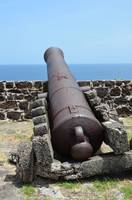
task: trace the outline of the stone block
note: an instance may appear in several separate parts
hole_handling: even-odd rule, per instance
[[[98,175],[109,174],[113,174],[132,169],[132,151],[128,151],[130,152],[126,152],[122,155],[120,155],[114,156],[113,154],[109,154],[100,156],[95,156],[91,158],[87,161],[83,162],[81,165],[81,169],[82,177],[85,178]]]
[[[4,91],[4,87],[5,89],[4,84],[5,86],[4,82],[0,82],[0,90],[3,91]]]
[[[95,114],[99,121],[103,122],[104,121],[108,121],[109,120],[109,116],[110,108],[108,104],[105,104],[103,103],[101,104],[97,106],[96,105],[94,109],[95,113]]]
[[[127,86],[123,86],[121,87],[122,89],[122,97],[124,97],[128,95],[130,95],[130,90],[128,90]]]
[[[31,94],[28,94],[24,95],[24,98],[28,101],[33,101],[34,99],[34,98]]]
[[[40,123],[42,124],[35,125],[33,131],[34,129],[34,135],[37,136],[43,136],[45,134],[49,134],[50,132],[49,133],[49,128],[47,123]]]
[[[43,84],[43,91],[44,93],[48,91],[48,81],[44,81]]]
[[[121,94],[121,88],[119,87],[114,87],[116,88],[112,88],[110,92],[110,95],[113,96],[120,96]]]
[[[122,154],[127,151],[129,150],[128,140],[127,138],[127,134],[122,124],[113,120],[105,122],[102,123],[102,124],[105,130],[105,143],[109,145],[113,150],[115,154]]]
[[[100,105],[101,101],[102,100],[98,97],[97,97],[93,99],[91,99],[89,100],[91,107],[95,108],[93,107]]]
[[[82,176],[85,177],[89,177],[102,174],[104,162],[104,159],[100,156],[93,156],[95,157],[91,157],[88,161],[82,162],[81,167]]]
[[[97,96],[101,98],[104,98],[108,93],[108,88],[106,87],[95,87],[95,88],[97,92]]]
[[[46,166],[50,166],[51,164],[54,160],[53,150],[52,148],[51,141],[49,135],[45,134],[47,135],[43,135],[43,137],[37,136],[33,138],[33,148],[35,153],[37,164],[38,165]]]
[[[13,100],[12,102],[12,100],[8,100],[8,101],[1,102],[0,104],[0,108],[5,109],[14,109],[18,108],[17,103],[17,102]]]
[[[32,117],[40,116],[41,115],[46,114],[46,110],[45,106],[42,106],[32,109],[32,112],[31,110]]]
[[[86,99],[89,99],[87,100],[97,98],[97,94],[96,90],[92,90],[84,92]]]
[[[18,82],[15,82],[15,86],[19,89],[26,88],[32,88],[32,82],[26,81],[22,81]]]
[[[7,97],[7,101],[11,101],[15,100],[15,94],[9,93],[8,93],[6,99]]]
[[[15,89],[8,89],[7,92],[10,93],[19,93],[17,94],[22,93],[20,89],[19,89],[13,88]]]
[[[46,92],[42,93],[38,93],[37,97],[39,98],[37,99],[46,99],[48,95],[48,93]]]
[[[39,116],[33,118],[33,122],[35,126],[36,125],[43,123],[47,123],[48,122],[48,118],[46,114]]]
[[[80,87],[87,86],[91,86],[91,81],[79,81],[77,82]]]
[[[16,111],[12,110],[13,111],[7,111],[7,118],[14,120],[18,120],[21,119],[21,112],[20,111]]]
[[[132,97],[129,101],[129,104],[132,108]]]
[[[27,110],[28,108],[28,101],[24,100],[22,101],[20,101],[19,104],[19,108],[22,110]]]
[[[23,182],[27,183],[28,182],[32,182],[32,181],[34,177],[34,158],[32,146],[32,142],[29,141],[25,142],[27,141],[20,143],[17,150],[17,154],[19,159],[15,162],[17,162],[17,173]]]
[[[127,104],[128,101],[126,97],[123,97],[122,96],[114,98],[114,103],[118,105]]]
[[[7,89],[14,88],[14,82],[12,82],[8,81],[7,83],[6,81],[6,87]]]
[[[129,92],[130,95],[132,95],[132,81],[131,81],[127,84],[126,88]]]
[[[15,94],[15,99],[18,100],[23,100],[24,98],[24,94]]]
[[[118,105],[120,106],[116,107],[116,110],[119,116],[125,117],[129,117],[127,116],[132,115],[132,111],[131,107],[130,107],[127,105]]]
[[[0,101],[5,101],[6,98],[4,94],[1,94],[0,97]]]
[[[117,86],[121,86],[123,82],[122,80],[116,80],[116,84]]]
[[[34,87],[38,89],[41,89],[43,86],[42,81],[35,81],[34,83]]]
[[[93,87],[104,87],[104,85],[105,81],[101,80],[103,81],[99,80],[97,81],[93,81]]]
[[[0,120],[5,120],[6,118],[6,116],[4,112],[0,112]]]
[[[32,108],[36,108],[42,106],[46,106],[47,104],[46,99],[44,98],[40,99],[38,99],[34,101],[31,105]]]
[[[105,81],[105,87],[110,87],[111,88],[115,86],[116,82],[117,81],[112,80],[110,81]]]
[[[46,99],[48,95],[48,93],[46,92],[42,93],[38,93],[38,99]]]

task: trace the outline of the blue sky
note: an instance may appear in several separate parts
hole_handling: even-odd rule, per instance
[[[67,63],[132,63],[132,0],[69,0],[65,1],[61,0],[0,0],[0,64],[39,64],[43,63],[43,54],[46,49],[51,46],[57,46],[63,49]]]

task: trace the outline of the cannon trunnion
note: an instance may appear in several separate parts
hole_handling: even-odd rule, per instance
[[[76,81],[70,72],[68,67],[64,59],[64,55],[62,51],[58,48],[54,48],[52,47],[47,50],[44,55],[44,58],[47,64],[48,76],[48,90],[50,107],[51,121],[52,126],[51,129],[51,134],[52,144],[55,151],[65,156],[72,156],[73,159],[83,161],[81,160],[86,160],[94,154],[100,146],[103,140],[104,136],[103,129],[101,125],[94,115]]]

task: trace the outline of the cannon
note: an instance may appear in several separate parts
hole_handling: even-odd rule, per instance
[[[84,96],[80,88],[75,79],[71,73],[64,59],[64,55],[62,50],[58,48],[52,47],[47,49],[44,55],[44,59],[47,64],[48,78],[48,93],[49,105],[51,120],[51,137],[52,145],[54,149],[58,154],[71,158],[75,160],[82,161],[86,160],[94,154],[99,148],[101,144],[104,139],[104,131],[102,126],[95,116]]]

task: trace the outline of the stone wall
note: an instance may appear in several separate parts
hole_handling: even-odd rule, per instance
[[[105,81],[100,80],[102,81],[80,81],[79,84],[81,86],[89,86],[91,90],[96,90],[98,97],[100,97],[101,101],[101,103],[105,103],[109,105],[111,109],[116,109],[118,115],[124,117],[132,115],[132,79],[131,81],[127,80],[121,81],[117,80]]]
[[[42,93],[47,91],[47,81],[16,81],[18,82],[12,81],[1,81],[0,84],[0,120],[8,119],[19,120],[24,120],[30,118],[31,118],[30,107],[30,102],[31,102],[36,99],[38,94]],[[115,108],[119,116],[127,116],[132,115],[132,81],[122,81],[116,80],[108,81],[104,81],[100,80],[102,81],[80,81],[78,82],[81,87],[87,86],[91,90],[96,90],[98,97],[100,97],[101,101],[101,103],[107,103],[110,107],[111,109]]]
[[[0,120],[8,119],[19,120],[24,120],[30,118],[31,118],[30,110],[30,102],[31,102],[37,98],[38,93],[42,93],[46,91],[47,91],[47,82],[41,81],[9,81],[11,82],[4,81],[0,82]]]

